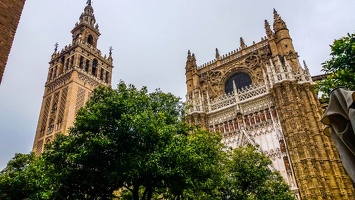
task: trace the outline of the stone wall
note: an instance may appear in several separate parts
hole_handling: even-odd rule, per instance
[[[25,0],[1,0],[0,3],[0,82],[1,84],[3,74],[4,72],[7,61],[11,48],[15,34],[21,15],[25,2]]]

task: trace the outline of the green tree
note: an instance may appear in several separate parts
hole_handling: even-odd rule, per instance
[[[51,171],[50,166],[47,166],[44,161],[41,157],[37,157],[32,153],[30,154],[15,154],[15,157],[11,159],[8,163],[6,168],[0,172],[0,200],[35,199],[49,199],[53,192],[52,185],[53,180],[50,175],[49,175]]]
[[[184,107],[179,98],[159,91],[149,93],[145,87],[138,91],[134,86],[120,82],[117,89],[102,86],[95,89],[90,100],[77,114],[75,123],[68,136],[58,135],[54,141],[47,146],[45,152],[39,156],[18,154],[0,174],[0,199],[97,199],[111,199],[117,196],[121,199],[130,200],[168,199],[179,200],[192,199],[199,200],[268,199],[293,199],[288,187],[282,180],[281,176],[267,168],[271,161],[251,147],[245,148],[239,148],[231,152],[225,150],[219,133],[211,133],[198,127],[186,125],[183,120]]]
[[[173,198],[182,198],[187,191],[196,191],[202,189],[210,189],[214,183],[211,177],[218,172],[219,157],[222,153],[221,149],[220,136],[216,134],[211,134],[206,131],[190,127],[181,120],[184,108],[178,97],[158,91],[148,93],[146,88],[138,90],[132,85],[127,85],[121,82],[116,89],[105,87],[99,87],[94,91],[93,95],[84,108],[78,112],[74,126],[70,131],[69,136],[59,136],[43,155],[46,161],[54,167],[56,184],[57,188],[54,196],[58,199],[111,199],[115,190],[122,189],[129,192],[133,200],[151,199],[155,196],[167,196]]]
[[[221,186],[221,199],[238,200],[293,200],[295,199],[290,190],[288,185],[284,181],[279,173],[271,170],[270,167],[271,161],[263,154],[257,151],[255,147],[251,146],[246,147],[240,147],[231,151],[224,169],[224,180]]]
[[[332,89],[339,87],[345,87],[351,90],[355,90],[355,34],[349,34],[346,36],[334,41],[333,45],[330,45],[331,49],[331,58],[323,63],[322,64],[322,71],[326,74],[326,78],[322,80],[317,83],[317,90],[323,93],[323,97],[327,97]]]

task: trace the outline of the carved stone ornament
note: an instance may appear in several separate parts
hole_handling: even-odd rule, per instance
[[[260,58],[258,54],[257,53],[253,53],[251,54],[245,59],[244,63],[248,68],[253,69],[254,69],[259,66],[260,62]]]

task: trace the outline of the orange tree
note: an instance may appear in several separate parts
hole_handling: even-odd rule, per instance
[[[348,34],[348,35],[339,39],[334,41],[333,45],[330,45],[331,49],[330,59],[322,63],[322,71],[326,74],[326,78],[322,80],[317,83],[317,87],[318,91],[322,92],[324,97],[328,97],[332,89],[339,87],[345,87],[351,90],[355,90],[355,34]]]

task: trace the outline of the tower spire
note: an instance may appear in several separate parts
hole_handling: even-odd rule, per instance
[[[57,53],[58,47],[59,45],[57,41],[54,45],[55,46],[54,53]]]
[[[97,41],[100,35],[99,28],[94,15],[94,10],[92,6],[91,7],[92,2],[91,0],[87,0],[86,4],[87,4],[84,9],[84,12],[80,15],[79,20],[80,21],[75,24],[75,26],[71,32],[73,35],[72,34],[73,40],[73,44],[80,42],[88,43],[89,44],[96,48],[97,46]]]
[[[112,54],[113,48],[111,45],[109,48],[109,55],[111,58]]]
[[[266,20],[264,21],[265,29],[266,33],[269,38],[271,37],[273,33],[270,27],[270,25],[268,21]]]
[[[283,29],[287,29],[286,23],[283,21],[281,17],[276,10],[277,9],[273,9],[274,19],[273,28],[275,33],[276,32],[279,30]]]
[[[218,48],[216,48],[216,52],[215,56],[217,60],[220,59],[220,56]]]
[[[241,36],[240,39],[240,46],[242,49],[246,48],[246,46],[243,38]]]

